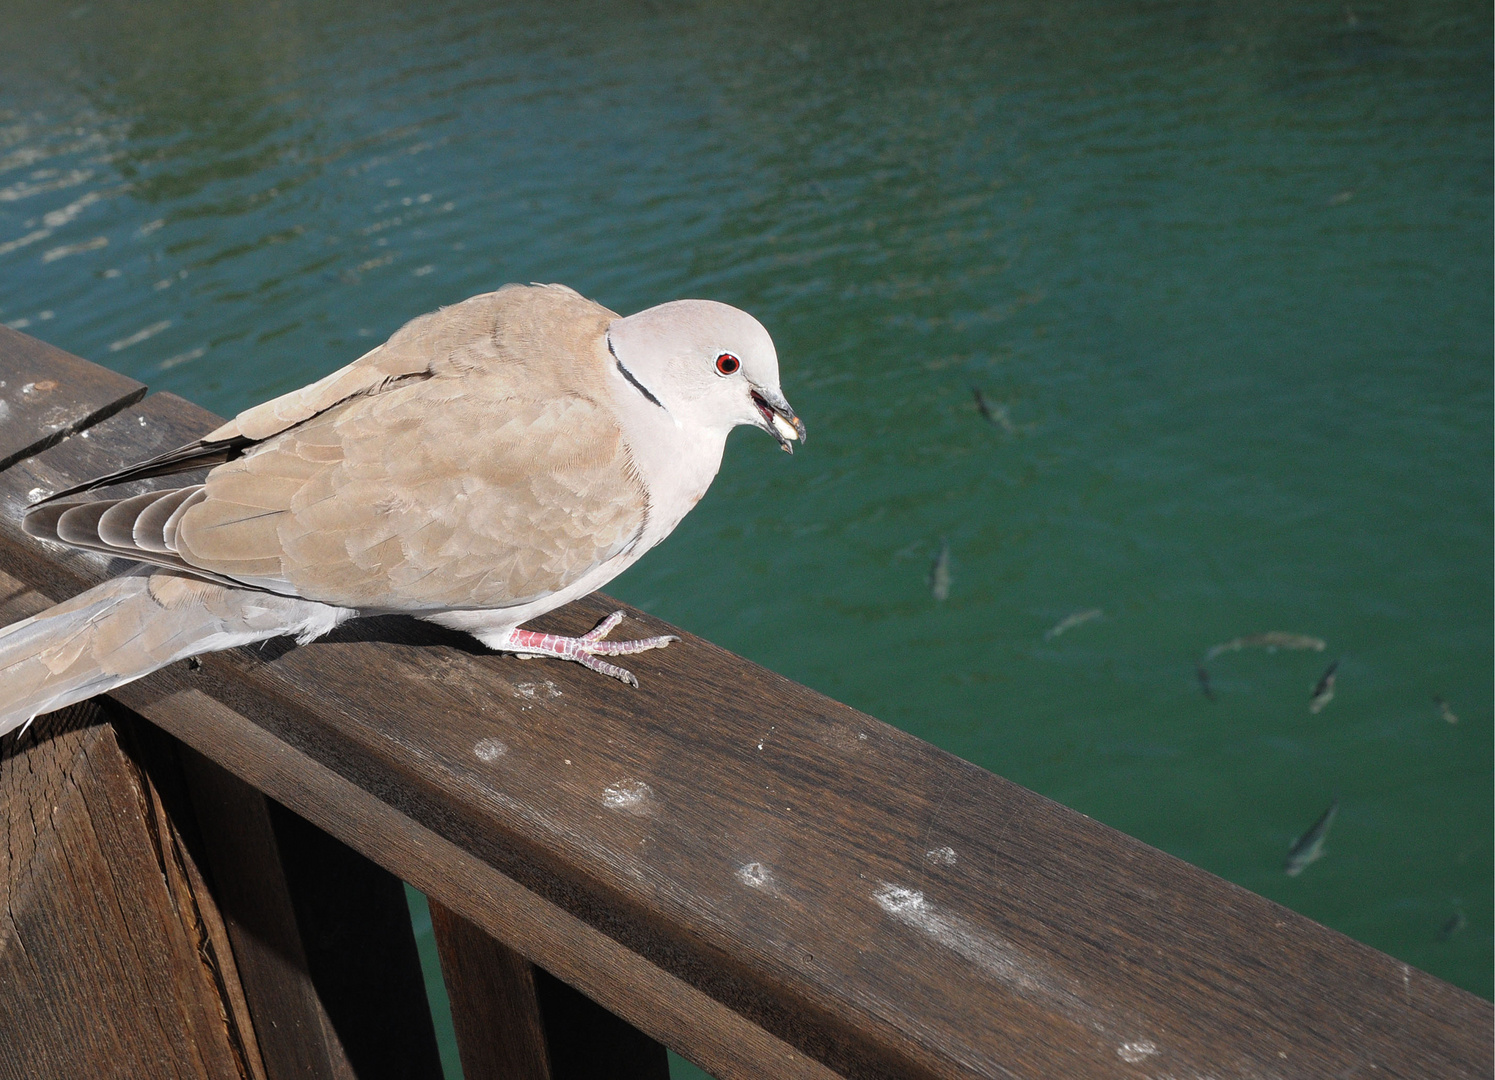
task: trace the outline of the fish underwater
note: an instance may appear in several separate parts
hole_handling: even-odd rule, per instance
[[[1011,419],[1006,405],[994,403],[988,400],[980,388],[972,386],[971,390],[978,410],[984,419],[994,426],[999,426],[1008,434],[1014,434],[1017,430]]]
[[[1211,647],[1204,658],[1206,662],[1226,652],[1233,652],[1248,648],[1264,648],[1271,652],[1277,649],[1323,651],[1327,645],[1324,640],[1312,636],[1276,631],[1240,637]]]
[[[1044,640],[1051,640],[1059,636],[1068,630],[1103,617],[1103,609],[1090,609],[1069,615],[1059,623],[1047,631],[1044,636]]]
[[[1461,911],[1457,911],[1441,925],[1439,936],[1441,940],[1447,941],[1466,928],[1468,923],[1467,916]]]
[[[927,578],[927,584],[934,599],[941,602],[948,598],[951,585],[950,552],[948,539],[942,537],[940,550],[931,566]]]
[[[978,412],[989,424],[1000,429],[1008,436],[1021,436],[1033,431],[1039,426],[1036,422],[1020,424],[1012,421],[1009,404],[994,402],[978,387],[972,386],[971,390]]]
[[[1458,716],[1454,713],[1448,703],[1439,695],[1435,694],[1432,699],[1439,709],[1441,717],[1449,724],[1457,724],[1459,720]]]
[[[1311,863],[1322,857],[1326,837],[1338,810],[1338,802],[1337,797],[1320,818],[1292,846],[1284,865],[1284,872],[1289,876],[1298,876]]]
[[[1309,708],[1311,713],[1316,714],[1333,699],[1334,692],[1336,672],[1341,660],[1336,659],[1328,667],[1312,691]]]
[[[1212,687],[1208,670],[1202,664],[1196,666],[1196,678],[1202,692],[1206,699],[1212,702],[1216,701],[1216,696]]]

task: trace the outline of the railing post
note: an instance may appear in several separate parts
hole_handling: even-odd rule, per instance
[[[666,1050],[652,1039],[434,900],[430,908],[466,1080],[582,1080],[603,1076],[614,1080],[669,1080]]]
[[[0,1076],[41,1080],[99,1076],[136,1076],[157,1078],[266,1077],[231,951],[214,903],[184,836],[190,829],[172,795],[174,762],[150,737],[154,731],[115,706],[89,702],[37,721],[26,734],[0,739]]]
[[[288,811],[189,747],[179,749],[205,847],[205,858],[229,931],[271,1080],[281,1077],[387,1077],[391,1080],[441,1080],[439,1058],[402,885],[397,878]]]

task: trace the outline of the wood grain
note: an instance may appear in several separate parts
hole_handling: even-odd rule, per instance
[[[143,846],[111,845],[86,865],[91,873],[108,873],[109,883],[92,886],[76,868],[72,893],[47,891],[45,925],[61,929],[77,923],[79,896],[128,887],[147,904],[166,905],[192,936],[204,979],[163,983],[159,978],[161,944],[147,942],[147,962],[123,979],[106,966],[121,995],[148,984],[153,1016],[165,1006],[184,1008],[178,998],[206,995],[209,1014],[222,1013],[225,1038],[236,1059],[234,1075],[259,1078],[317,1077],[439,1079],[440,1065],[402,885],[399,880],[105,698],[113,728],[104,723],[98,703],[41,720],[23,740],[13,736],[0,744],[0,815],[13,826],[26,819],[25,806],[55,800],[51,758],[67,750],[67,740],[46,733],[77,711],[95,721],[86,738],[105,747],[84,753],[92,783],[95,757],[112,750],[134,769],[141,820],[154,845],[155,860],[143,859]],[[73,1022],[42,1033],[58,1040],[35,1074],[21,1064],[39,1056],[36,1042],[16,1038],[13,1073],[0,1053],[0,1075],[94,1075],[116,1061],[128,1076],[134,1058],[100,1042],[112,1034],[137,1050],[164,1037],[158,1019],[142,1032],[116,1004],[91,1010],[86,996],[70,992],[59,1002],[58,971],[71,980],[98,967],[97,947],[116,954],[119,946],[97,934],[82,942],[63,935],[27,949],[24,938],[10,937],[11,959],[26,958],[44,969],[32,1001],[0,979],[0,1019],[7,1019],[7,1002],[34,1017],[61,1006]],[[11,833],[4,848],[14,857],[0,868],[0,889],[9,894],[13,917],[36,888],[36,861],[23,833]],[[5,621],[41,606],[40,598],[0,572],[0,606]],[[70,844],[69,834],[58,830],[32,845],[47,851]],[[170,1037],[189,1046],[200,1034],[185,1030]]]
[[[583,1080],[603,1076],[616,1080],[669,1080],[668,1059],[662,1046],[440,903],[431,902],[431,915],[449,995],[466,1080]]]
[[[827,1080],[835,1074],[690,985],[678,980],[606,935],[517,884],[484,861],[410,819],[393,806],[290,747],[259,726],[195,688],[165,695],[141,694],[154,722],[197,748],[222,751],[221,763],[230,771],[381,863],[455,912],[670,1047],[706,1067],[718,1080],[756,1080],[767,1075],[782,1080]]]
[[[219,1004],[241,1074],[260,1080],[268,1079],[258,1036],[243,988],[241,974],[224,919],[207,878],[201,836],[179,757],[181,743],[111,700],[97,699],[122,745],[148,782],[143,787],[150,799],[151,821],[157,835],[158,860],[178,909],[195,917],[199,941],[198,954],[218,993]]]
[[[491,656],[459,636],[388,617],[349,625],[319,644],[220,653],[118,691],[119,698],[660,1040],[722,1075],[788,1075],[799,1053],[848,1076],[1490,1076],[1490,1004],[693,637],[633,661],[643,688],[632,692],[571,664]],[[103,571],[26,542],[0,522],[0,561],[18,577],[59,597]],[[0,503],[37,476],[83,479],[76,438],[0,474]],[[579,633],[617,604],[597,595],[540,620],[539,628]],[[624,631],[658,633],[673,629],[634,612]],[[128,423],[109,431],[111,449],[124,457]],[[165,418],[171,404],[145,401]],[[184,429],[199,418],[181,408]]]
[[[0,1077],[69,1080],[82,1076],[187,1078],[264,1077],[240,1003],[224,986],[234,982],[233,963],[206,923],[214,921],[211,899],[200,890],[201,876],[184,864],[184,850],[163,811],[159,794],[139,763],[124,750],[98,704],[91,702],[39,720],[23,737],[0,741],[0,1014]]]
[[[528,960],[436,901],[430,901],[430,914],[452,1012],[453,1024],[461,1057],[464,1080],[553,1080],[544,1022],[536,989],[535,966]]]
[[[402,886],[397,879],[293,815],[206,758],[184,748],[182,761],[216,897],[227,926],[271,1077],[324,1077],[403,1080],[440,1080],[440,1065]]]
[[[81,430],[144,396],[147,387],[133,380],[93,364],[22,333],[0,326],[0,355],[5,369],[0,374],[0,470],[40,451],[74,431]]]
[[[351,1077],[355,1075],[311,978],[264,796],[199,756],[187,754],[184,764],[214,883],[260,1039],[261,1049],[271,1077]]]

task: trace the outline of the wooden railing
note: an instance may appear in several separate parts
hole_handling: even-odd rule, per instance
[[[1486,1077],[1491,1075],[1491,1004],[693,637],[634,661],[643,686],[634,691],[569,664],[488,655],[468,639],[402,618],[362,620],[304,649],[275,644],[187,661],[0,743],[0,1076],[435,1076],[439,1066],[400,878],[429,896],[466,1077],[663,1077],[666,1045],[720,1077]],[[16,620],[125,568],[102,557],[28,540],[17,527],[21,508],[42,494],[183,443],[218,424],[207,412],[8,330],[0,337],[0,621]],[[596,595],[552,614],[541,625],[574,634],[617,605]],[[668,628],[638,615],[645,633]]]

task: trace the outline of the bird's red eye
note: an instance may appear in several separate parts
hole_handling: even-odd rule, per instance
[[[740,367],[740,362],[737,357],[729,353],[724,353],[719,355],[716,361],[716,368],[720,374],[726,376],[731,375],[738,371]]]

